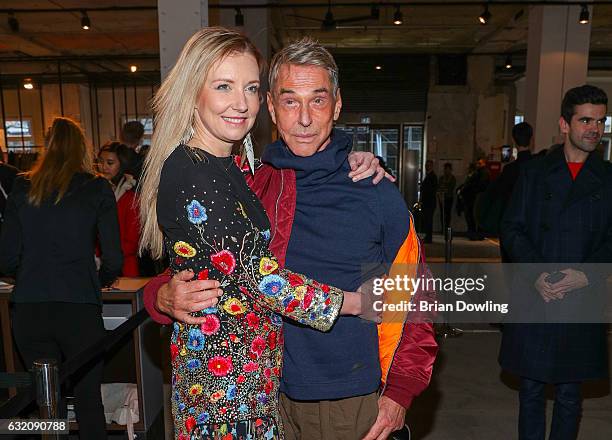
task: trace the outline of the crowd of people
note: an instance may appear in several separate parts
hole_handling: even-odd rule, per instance
[[[104,335],[101,312],[101,287],[110,286],[118,276],[143,276],[142,255],[167,262],[168,270],[152,279],[143,291],[146,308],[155,321],[173,326],[170,344],[171,398],[175,440],[264,439],[383,440],[404,428],[406,412],[430,381],[438,349],[431,320],[415,320],[407,311],[375,313],[371,307],[372,279],[389,273],[391,265],[414,267],[414,278],[428,275],[414,220],[399,191],[371,153],[351,153],[352,139],[334,127],[342,108],[338,68],[330,52],[309,37],[289,44],[274,55],[269,68],[266,104],[280,138],[265,148],[260,161],[240,160],[253,155],[250,135],[263,97],[261,87],[264,62],[257,48],[242,33],[219,27],[207,27],[192,35],[153,99],[155,126],[151,146],[142,147],[143,126],[135,120],[124,125],[119,141],[110,141],[99,148],[97,169],[81,128],[69,118],[55,118],[49,133],[45,153],[32,169],[18,178],[14,169],[2,167],[0,179],[4,208],[0,238],[0,272],[17,277],[13,295],[13,334],[27,365],[40,357],[67,359]],[[503,203],[494,218],[501,235],[504,262],[563,262],[562,275],[539,274],[532,287],[546,303],[571,297],[590,283],[586,274],[572,266],[586,262],[611,262],[612,170],[592,153],[602,136],[608,97],[598,88],[583,86],[567,92],[559,125],[566,141],[538,161],[530,158],[533,130],[526,122],[515,126],[512,133],[520,154],[491,185],[484,159],[475,162],[459,188],[450,162],[439,178],[430,159],[420,188],[424,242],[432,242],[435,208],[439,208],[442,231],[449,225],[455,197],[464,210],[470,239],[481,240],[478,199],[488,192]],[[580,409],[580,382],[606,376],[605,333],[602,325],[505,324],[500,360],[501,367],[521,377],[519,439],[544,439],[544,384],[554,383],[556,390],[551,439],[576,439]],[[103,365],[96,359],[73,378],[80,439],[107,438],[100,392]],[[563,246],[551,246],[568,228],[577,234]],[[416,289],[416,301],[432,293]],[[232,156],[235,146],[242,146],[241,156]],[[363,262],[372,267],[364,274]]]

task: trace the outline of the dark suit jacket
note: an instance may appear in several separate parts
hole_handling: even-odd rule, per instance
[[[44,200],[38,208],[28,203],[29,180],[19,177],[16,181],[5,210],[5,220],[0,238],[0,272],[16,276],[16,286],[13,293],[13,301],[18,303],[31,302],[64,302],[100,304],[100,287],[110,284],[121,272],[123,260],[120,245],[118,219],[115,198],[109,183],[105,179],[85,173],[78,173],[73,177],[68,190],[59,203],[55,204],[55,197]],[[102,254],[102,264],[97,274],[94,257],[96,241],[99,237]]]
[[[576,381],[607,377],[607,345],[604,325],[591,323],[566,323],[580,322],[581,316],[576,314],[578,308],[596,310],[603,295],[603,274],[581,263],[612,263],[612,165],[591,153],[574,182],[565,160],[563,149],[559,148],[547,156],[534,159],[522,165],[519,178],[502,222],[501,240],[514,263],[541,263],[537,265],[526,264],[520,276],[515,277],[513,292],[515,303],[523,308],[522,312],[536,316],[568,318],[552,324],[505,324],[499,363],[505,369],[521,376],[552,383]],[[585,270],[591,286],[579,291],[570,292],[564,299],[545,303],[533,285],[540,273],[563,269],[569,267]]]

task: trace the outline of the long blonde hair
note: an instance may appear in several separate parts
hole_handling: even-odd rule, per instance
[[[39,206],[43,200],[57,192],[55,203],[59,202],[65,194],[72,178],[76,172],[88,172],[93,173],[93,166],[92,151],[87,147],[84,134],[78,123],[69,118],[57,117],[53,122],[48,135],[47,150],[26,175],[31,183],[29,194],[29,202],[35,206]]]
[[[151,146],[145,159],[140,186],[140,221],[142,228],[139,249],[140,253],[149,248],[152,258],[159,259],[163,254],[163,235],[158,225],[156,207],[161,171],[165,161],[182,140],[189,139],[198,98],[209,71],[214,64],[234,53],[247,53],[255,56],[261,71],[263,63],[260,53],[247,37],[235,31],[220,27],[208,27],[200,30],[193,35],[184,46],[175,65],[171,70],[153,99],[154,129]]]

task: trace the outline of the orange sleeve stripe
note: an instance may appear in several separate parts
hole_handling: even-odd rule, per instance
[[[395,353],[403,334],[405,321],[407,316],[407,311],[392,311],[384,310],[382,317],[382,323],[378,325],[379,353],[379,357],[382,374],[382,382],[385,382],[393,360]],[[420,254],[419,243],[412,216],[411,215],[409,233],[399,250],[394,260],[389,277],[394,278],[396,275],[412,277],[416,277]],[[383,298],[385,304],[399,304],[409,298],[406,291],[385,291]]]

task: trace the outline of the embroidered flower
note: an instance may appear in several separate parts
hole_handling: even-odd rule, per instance
[[[257,363],[253,362],[249,362],[243,365],[243,371],[247,373],[250,373],[258,370],[259,369],[259,365]]]
[[[240,300],[239,300],[235,298],[230,298],[224,303],[223,308],[226,312],[232,315],[236,315],[244,313],[246,309]]]
[[[273,389],[274,388],[274,384],[270,381],[268,381],[265,385],[265,386],[264,390],[266,394],[270,394],[270,393]]]
[[[206,208],[197,201],[193,199],[187,207],[188,219],[193,224],[199,225],[207,220]]]
[[[179,353],[179,349],[177,345],[175,344],[171,344],[170,348],[171,354],[171,360],[174,361],[178,355]]]
[[[188,369],[192,371],[197,369],[201,367],[201,361],[198,359],[191,359],[187,361],[186,365]]]
[[[208,336],[214,334],[219,330],[220,326],[220,321],[218,317],[214,314],[209,314],[204,316],[205,321],[201,325],[201,331],[203,334]]]
[[[202,310],[202,313],[205,314],[214,314],[218,312],[218,308],[215,306],[211,307],[209,307],[205,309]]]
[[[241,413],[246,413],[248,411],[248,407],[247,405],[243,403],[238,407],[238,411]]]
[[[290,274],[288,277],[289,284],[293,287],[299,286],[304,284],[304,280],[300,275],[294,274]]]
[[[194,417],[190,416],[185,421],[185,427],[188,433],[191,433],[197,424],[196,420]]]
[[[259,327],[260,320],[259,317],[252,312],[251,312],[246,315],[246,318],[248,326],[255,330]]]
[[[233,254],[228,250],[223,250],[219,252],[211,255],[210,258],[212,264],[216,268],[221,272],[227,275],[231,274],[234,270],[236,265],[236,260]]]
[[[285,308],[285,312],[288,313],[292,313],[295,309],[296,307],[300,305],[300,301],[293,299],[293,300],[289,302],[289,303]]]
[[[207,412],[202,412],[197,418],[197,423],[200,424],[206,423],[209,419],[209,413]]]
[[[189,438],[182,432],[180,432],[178,437],[177,440],[189,440]]]
[[[259,393],[257,396],[257,400],[259,403],[264,405],[268,402],[268,398],[266,394],[264,393]]]
[[[214,375],[220,377],[225,376],[230,373],[233,369],[231,358],[227,357],[218,356],[214,356],[209,360],[208,365],[208,370]]]
[[[180,412],[185,411],[183,410],[187,407],[186,406],[183,402],[179,403],[178,408]]]
[[[303,285],[299,286],[296,286],[294,290],[295,298],[299,300],[302,300],[307,291],[307,287]]]
[[[267,230],[260,232],[260,233],[266,242],[270,240],[270,229],[267,229]]]
[[[314,290],[310,285],[306,292],[303,299],[303,305],[304,309],[308,309],[310,306],[314,297]]]
[[[195,256],[196,255],[196,251],[192,246],[187,243],[183,241],[179,241],[175,243],[173,248],[176,254],[186,258],[191,258]]]
[[[286,280],[277,275],[266,275],[261,281],[258,286],[260,291],[266,295],[271,297],[275,297],[279,294],[286,284]]]
[[[209,270],[207,269],[201,270],[203,271],[198,272],[197,277],[198,280],[208,280],[209,274]]]
[[[272,324],[278,327],[281,327],[282,325],[282,319],[279,315],[273,314],[270,318]]]
[[[251,352],[256,354],[258,358],[259,357],[260,357],[266,347],[266,343],[265,339],[260,336],[256,336],[253,340],[251,344]]]
[[[243,375],[239,375],[237,378],[237,383],[240,384],[244,383],[246,379],[247,378]]]
[[[201,394],[203,390],[203,388],[201,384],[195,384],[191,386],[189,390],[189,394],[193,396]]]
[[[191,329],[189,332],[187,345],[189,350],[196,351],[203,351],[204,345],[205,337],[199,329]]]
[[[225,396],[225,394],[223,390],[219,390],[211,394],[210,399],[211,403],[215,403]]]
[[[276,348],[277,344],[277,336],[276,332],[272,331],[274,332],[270,332],[267,337],[267,341],[268,347],[272,350],[274,350]]]
[[[236,385],[232,384],[230,384],[226,392],[226,399],[228,400],[234,400],[237,394],[237,389]]]
[[[278,263],[274,260],[267,257],[264,257],[260,259],[259,272],[263,275],[268,275],[272,273],[278,269]]]

